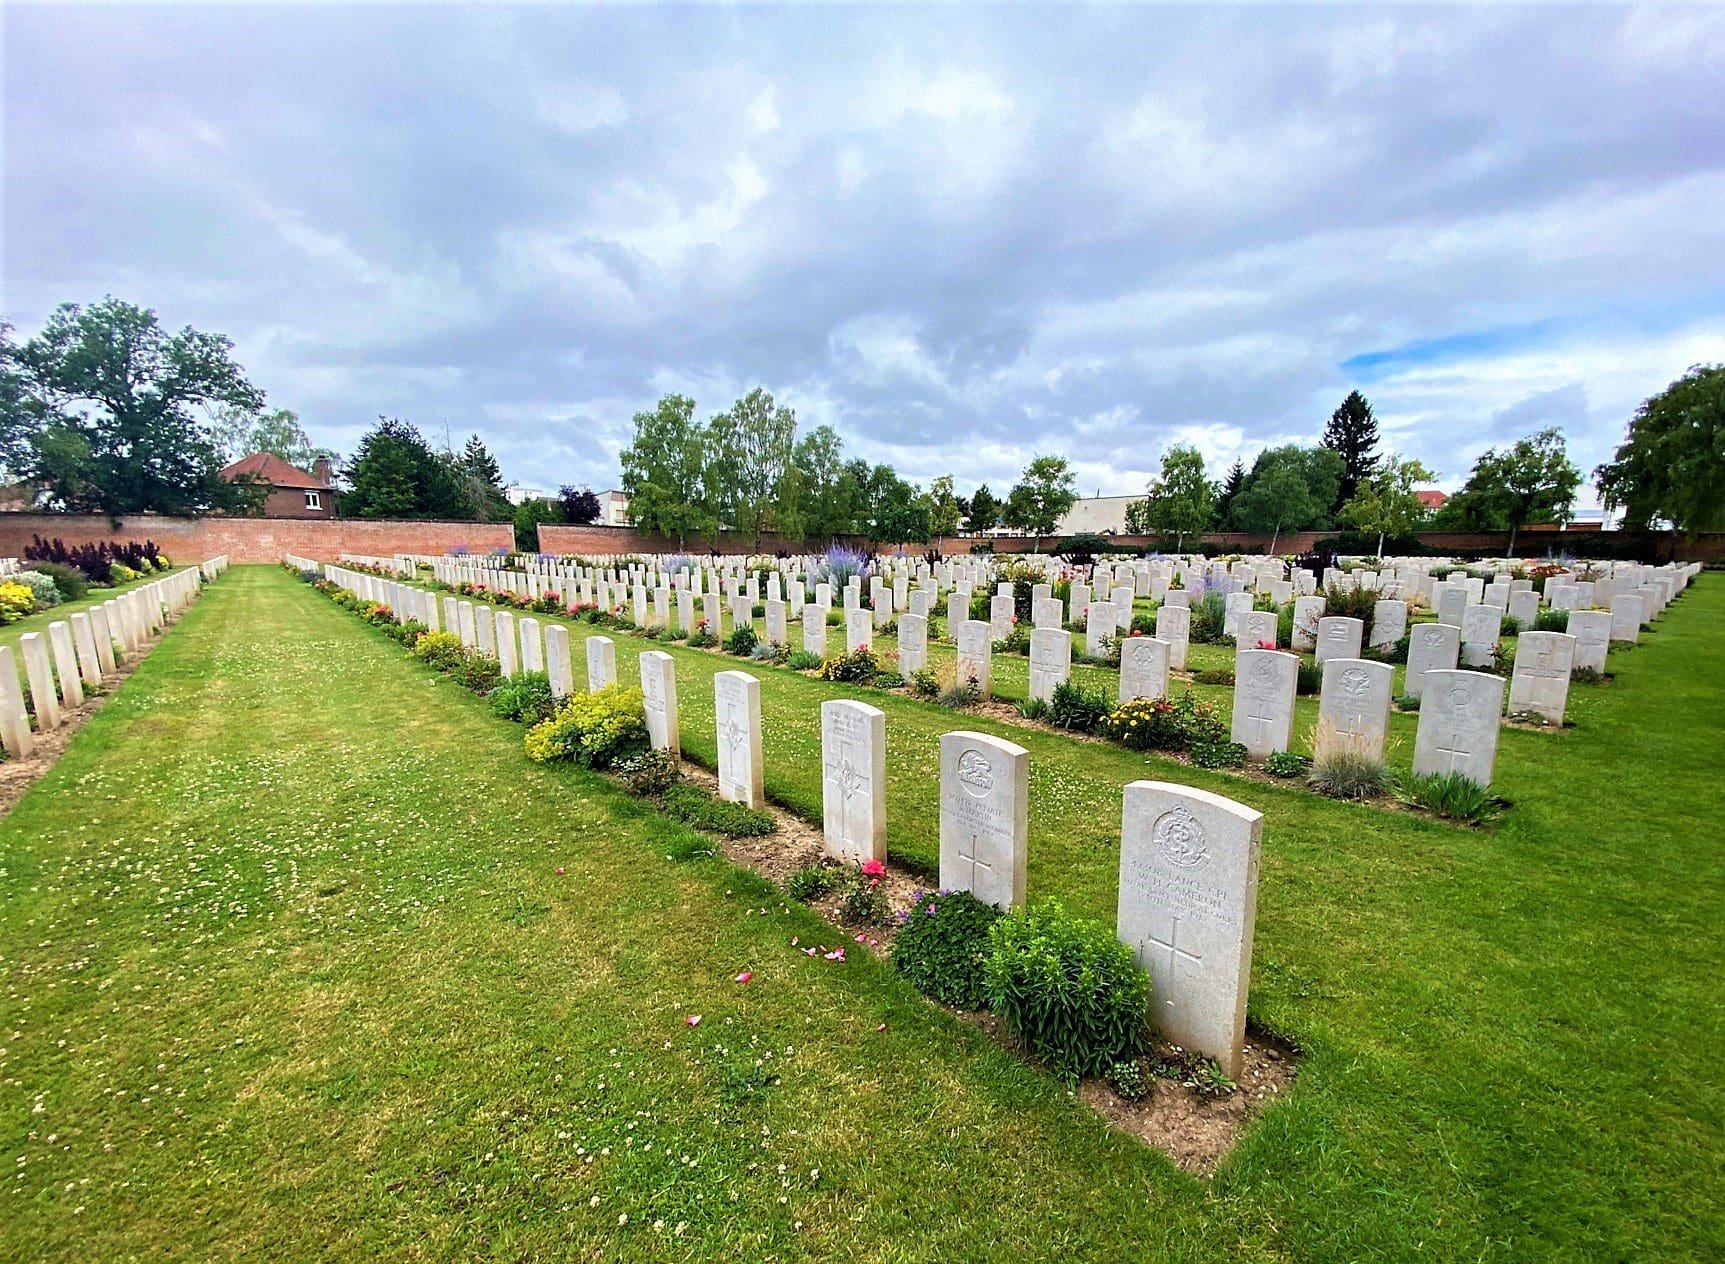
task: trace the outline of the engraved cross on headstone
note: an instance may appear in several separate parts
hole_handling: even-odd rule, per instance
[[[974,895],[977,887],[977,869],[986,870],[992,877],[993,865],[980,859],[979,837],[973,829],[968,836],[968,850],[962,843],[959,848],[959,861],[970,866],[969,881],[969,888]]]
[[[1179,934],[1180,918],[1174,917],[1167,941],[1159,940],[1153,932],[1147,934],[1139,945],[1147,958],[1152,948],[1166,954],[1166,967],[1170,980],[1175,976],[1182,961],[1192,966],[1202,965],[1202,955],[1179,945]],[[1158,991],[1160,1003],[1165,1007],[1171,1007],[1174,1001],[1167,988]]]

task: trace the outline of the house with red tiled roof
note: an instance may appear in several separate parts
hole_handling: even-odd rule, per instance
[[[263,508],[263,516],[286,518],[334,518],[336,509],[336,496],[332,481],[333,470],[329,459],[320,457],[314,464],[314,472],[308,473],[272,453],[258,452],[243,457],[223,469],[220,476],[229,481],[247,480],[266,485],[268,489]]]
[[[1427,489],[1423,490],[1416,490],[1414,494],[1426,509],[1434,511],[1442,506],[1448,499],[1447,494],[1441,490],[1435,489]]]

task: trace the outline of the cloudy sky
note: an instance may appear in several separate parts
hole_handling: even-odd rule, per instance
[[[1035,452],[1066,454],[1087,493],[1139,492],[1169,442],[1194,442],[1217,467],[1272,443],[1312,440],[1348,388],[1365,390],[1393,448],[1426,460],[1453,487],[1481,448],[1558,423],[1585,469],[1608,456],[1634,406],[1692,363],[1725,359],[1725,8],[701,7],[35,7],[6,3],[3,22],[4,188],[0,314],[31,333],[55,304],[114,295],[156,308],[165,323],[224,331],[271,404],[296,410],[316,440],[347,452],[378,413],[487,439],[512,482],[612,486],[633,413],[672,389],[693,395],[706,416],[758,383],[795,407],[801,425],[834,424],[849,448],[921,482],[944,472],[1002,489]]]

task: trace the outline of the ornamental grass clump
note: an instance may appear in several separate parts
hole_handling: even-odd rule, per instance
[[[1102,1074],[1114,1063],[1136,1054],[1142,1047],[1149,987],[1148,977],[1110,926],[1070,914],[1056,901],[1048,901],[1029,910],[1000,918],[990,927],[988,955],[984,968],[984,989],[991,1009],[1000,1015],[1019,1042],[1063,1078]]]
[[[528,757],[540,763],[571,761],[585,767],[603,769],[646,749],[648,742],[642,690],[613,683],[597,691],[574,694],[553,716],[533,726],[525,736],[524,745]]]
[[[1495,820],[1506,806],[1503,800],[1491,794],[1488,788],[1459,772],[1442,774],[1414,775],[1401,780],[1397,788],[1398,798],[1403,802],[1429,811],[1440,817],[1475,824],[1484,824]]]
[[[1327,797],[1344,800],[1362,800],[1380,797],[1393,789],[1395,784],[1395,774],[1384,761],[1361,752],[1343,748],[1328,751],[1315,759],[1307,778],[1308,786]]]

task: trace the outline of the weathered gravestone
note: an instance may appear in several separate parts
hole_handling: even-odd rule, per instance
[[[41,633],[30,632],[22,635],[19,645],[38,729],[44,731],[59,728],[63,720],[60,704],[54,685],[47,644]]]
[[[650,743],[654,749],[680,753],[680,745],[675,660],[665,651],[651,650],[641,653],[639,660],[641,684]]]
[[[1238,640],[1238,645],[1245,648],[1276,648],[1278,637],[1278,616],[1276,612],[1252,610],[1245,613],[1241,619],[1241,633]]]
[[[1070,674],[1071,656],[1071,634],[1062,628],[1036,628],[1031,633],[1029,663],[1029,698],[1051,701],[1056,687],[1066,682]]]
[[[788,644],[788,623],[785,604],[780,600],[768,597],[765,607],[765,616],[766,638],[769,643],[776,646]]]
[[[978,900],[1002,909],[1022,906],[1025,900],[1028,823],[1029,755],[1025,749],[996,737],[956,730],[940,737],[940,885],[943,889],[968,891]]]
[[[1063,616],[1063,605],[1058,599],[1050,597],[1039,597],[1032,600],[1033,626],[1037,628],[1057,628],[1062,626]]]
[[[1418,698],[1422,695],[1424,674],[1434,670],[1453,670],[1457,667],[1460,644],[1460,630],[1456,626],[1439,623],[1423,623],[1415,625],[1410,634],[1410,642],[1404,692],[1409,697]]]
[[[9,758],[20,759],[28,757],[33,750],[34,740],[12,650],[7,646],[0,646],[0,742]]]
[[[1573,669],[1604,673],[1610,645],[1612,616],[1609,612],[1601,610],[1579,610],[1571,613],[1568,623],[1568,632],[1575,640]]]
[[[586,638],[585,647],[589,691],[595,691],[616,683],[615,646],[610,637],[596,635]]]
[[[1111,643],[1115,640],[1117,631],[1116,622],[1117,609],[1112,603],[1093,601],[1090,605],[1086,621],[1086,653],[1093,657],[1106,657]]]
[[[1494,675],[1462,670],[1434,670],[1426,672],[1412,768],[1416,775],[1459,773],[1484,786],[1491,783],[1506,681]]]
[[[1511,715],[1534,714],[1553,725],[1562,725],[1574,659],[1576,638],[1566,633],[1550,632],[1528,632],[1519,636],[1510,683],[1508,711]],[[1579,612],[1571,612],[1572,623]]]
[[[1188,608],[1172,605],[1164,605],[1158,609],[1156,616],[1156,638],[1169,645],[1169,667],[1174,670],[1182,670],[1186,668],[1190,634],[1190,612]]]
[[[755,808],[761,807],[764,799],[761,733],[759,680],[745,672],[729,670],[714,674],[719,793],[721,798]]]
[[[1540,606],[1540,595],[1530,590],[1510,592],[1508,609],[1509,617],[1515,619],[1524,631],[1534,630],[1537,620]]]
[[[1393,647],[1406,632],[1408,620],[1408,605],[1400,599],[1386,599],[1375,602],[1372,627],[1369,637],[1369,646],[1373,648]]]
[[[1263,815],[1216,794],[1168,783],[1141,781],[1128,785],[1124,792],[1117,932],[1151,976],[1151,1025],[1171,1044],[1215,1059],[1231,1079],[1240,1076],[1251,965]]]
[[[1236,653],[1236,681],[1232,713],[1231,740],[1244,745],[1250,758],[1261,760],[1272,753],[1288,749],[1293,719],[1299,661],[1295,654],[1273,650],[1242,650]]]
[[[984,699],[989,697],[991,690],[991,660],[992,646],[988,622],[979,620],[963,620],[958,625],[956,675],[957,683],[973,685]]]
[[[1392,666],[1367,659],[1326,659],[1323,669],[1318,722],[1314,742],[1314,759],[1318,761],[1345,755],[1355,755],[1379,762],[1383,759],[1394,675]]]
[[[563,625],[553,623],[545,627],[546,668],[553,697],[560,699],[569,697],[574,691],[574,683],[568,631]],[[589,642],[589,655],[591,655],[591,642]]]
[[[59,684],[61,699],[66,708],[81,706],[85,700],[82,679],[78,670],[69,626],[66,622],[57,620],[50,623],[48,629],[49,643]]]
[[[1326,599],[1318,596],[1302,596],[1295,599],[1290,648],[1296,652],[1311,652],[1317,648],[1318,628],[1326,607]]]
[[[907,678],[927,665],[927,618],[923,614],[907,612],[899,616],[897,637],[898,643],[898,671]]]
[[[844,617],[846,638],[845,653],[872,648],[873,616],[867,609],[859,607],[845,608]]]
[[[1481,604],[1468,606],[1463,612],[1461,620],[1461,664],[1467,667],[1491,666],[1495,659],[1501,625],[1502,612],[1498,608]]]
[[[1315,657],[1317,663],[1322,664],[1333,658],[1358,659],[1361,650],[1364,627],[1362,620],[1341,616],[1322,618],[1319,622]]]
[[[1172,646],[1159,638],[1134,636],[1125,638],[1120,643],[1121,650],[1118,701],[1125,702],[1137,698],[1161,698],[1167,695]]]
[[[521,645],[522,669],[529,672],[540,672],[544,670],[543,642],[538,620],[530,618],[522,618],[519,622],[519,637]]]
[[[824,608],[817,603],[807,603],[804,608],[802,621],[803,643],[804,651],[825,659],[827,650],[827,626]]]
[[[825,851],[832,858],[856,864],[885,859],[885,713],[879,709],[853,700],[831,700],[821,704],[823,780],[823,830]]]
[[[1645,598],[1636,593],[1625,593],[1613,597],[1611,604],[1611,640],[1621,642],[1638,643],[1640,629],[1647,619]]]
[[[990,599],[990,610],[989,621],[991,638],[1004,641],[1010,634],[1015,620],[1015,601],[1011,595],[1002,596],[998,595]]]
[[[497,611],[494,617],[495,644],[501,675],[506,678],[517,675],[518,651],[519,643],[514,614],[507,611]]]

